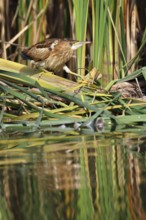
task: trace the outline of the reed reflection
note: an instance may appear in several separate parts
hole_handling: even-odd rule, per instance
[[[146,208],[145,191],[145,186],[146,182],[145,173],[145,152],[140,150],[145,144],[145,140],[133,139],[129,140],[116,138],[115,139],[107,138],[91,137],[87,139],[81,136],[77,141],[69,141],[54,144],[48,140],[44,142],[40,140],[39,145],[35,142],[30,141],[30,145],[23,149],[13,148],[1,150],[0,157],[1,171],[0,178],[1,192],[0,196],[3,204],[0,209],[0,212],[4,219],[65,219],[142,219],[146,219],[145,206]],[[21,145],[15,143],[15,147]],[[21,144],[22,147],[22,139]]]

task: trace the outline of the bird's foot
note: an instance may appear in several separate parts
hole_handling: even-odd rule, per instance
[[[45,69],[41,67],[37,67],[37,68],[40,72],[38,75],[38,79],[40,79],[42,77],[43,73],[47,73],[49,72]]]
[[[48,70],[45,69],[41,67],[38,67],[39,70],[43,72],[48,73]]]

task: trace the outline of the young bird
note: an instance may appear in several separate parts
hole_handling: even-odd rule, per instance
[[[26,60],[29,59],[29,60],[33,60],[35,65],[39,67],[41,67],[47,69],[51,71],[58,72],[62,70],[63,69],[68,73],[73,73],[65,64],[72,58],[74,51],[85,44],[91,43],[87,41],[83,42],[75,40],[52,39],[47,39],[34,45],[27,49],[24,49],[21,53],[22,58]]]

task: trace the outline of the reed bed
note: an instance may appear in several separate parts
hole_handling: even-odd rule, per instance
[[[56,125],[58,130],[59,126],[70,126],[75,130],[79,131],[81,128],[86,127],[97,130],[103,129],[106,124],[111,130],[113,126],[121,124],[129,126],[135,124],[133,123],[145,122],[146,115],[145,104],[146,106],[146,101],[142,99],[132,98],[127,98],[123,99],[120,94],[116,92],[112,94],[108,91],[112,85],[112,82],[104,90],[99,89],[98,85],[98,81],[94,79],[91,84],[91,80],[83,79],[79,82],[74,82],[51,73],[41,72],[39,70],[35,70],[35,75],[34,70],[24,65],[1,59],[0,60],[0,73],[1,81],[0,85],[1,93],[0,103],[1,109],[1,113],[0,117],[2,130],[9,131],[12,129],[19,130],[34,131],[39,128],[49,129],[54,127]],[[121,81],[132,80],[141,76],[146,78],[146,69],[144,68],[137,71]]]

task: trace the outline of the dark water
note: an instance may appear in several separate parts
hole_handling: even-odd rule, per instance
[[[92,219],[103,220],[146,220],[146,139],[144,135],[138,134],[115,133],[112,136],[107,134],[95,136],[72,136],[58,135],[54,136],[48,135],[44,137],[24,137],[14,140],[0,140],[0,220],[56,220],[60,219],[65,220],[69,219],[82,220],[88,220]]]

